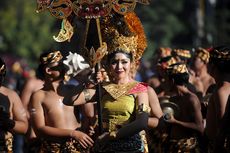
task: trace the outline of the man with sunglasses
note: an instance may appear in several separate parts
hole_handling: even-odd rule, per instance
[[[31,98],[31,102],[30,113],[32,120],[33,126],[35,130],[36,136],[42,140],[42,144],[40,149],[40,153],[53,152],[87,152],[87,148],[93,146],[93,140],[86,134],[80,131],[81,125],[77,120],[74,114],[74,106],[68,106],[63,104],[64,95],[68,94],[67,92],[71,91],[71,88],[74,88],[73,85],[68,85],[64,83],[64,79],[66,70],[63,64],[63,57],[60,51],[52,51],[44,53],[40,57],[40,62],[39,69],[42,75],[44,82],[44,87],[33,94]]]

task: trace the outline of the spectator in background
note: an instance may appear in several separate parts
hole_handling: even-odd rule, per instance
[[[26,112],[18,95],[16,92],[10,89],[3,86],[2,85],[4,78],[6,74],[6,65],[2,59],[0,59],[0,100],[1,98],[0,105],[0,151],[7,152],[12,152],[13,150],[13,134],[25,134],[27,130],[28,126],[28,120],[27,122]]]
[[[31,125],[31,120],[29,112],[29,105],[30,99],[32,94],[42,88],[44,83],[40,78],[40,75],[38,70],[36,74],[37,75],[27,78],[23,87],[20,95],[22,102],[24,106],[27,111],[27,117],[29,121],[29,125],[28,130],[25,139],[24,149],[25,148],[24,152],[33,153],[33,152],[37,152],[39,148],[39,144],[40,144],[39,140],[37,139],[33,129]]]
[[[205,96],[208,89],[211,85],[215,84],[215,81],[212,76],[208,73],[207,69],[207,65],[209,61],[209,57],[210,57],[208,50],[207,50],[203,48],[199,48],[195,50],[195,54],[192,67],[195,73],[196,78],[200,80],[201,83],[202,81],[202,87],[196,86],[194,87],[198,88],[196,89],[202,93],[202,96]],[[194,85],[196,85],[195,83]]]

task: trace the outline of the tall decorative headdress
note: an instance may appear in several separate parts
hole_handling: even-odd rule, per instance
[[[107,44],[108,49],[108,53],[111,53],[117,50],[121,50],[128,53],[132,53],[134,61],[137,62],[139,61],[144,51],[147,46],[147,43],[143,27],[140,20],[139,19],[135,14],[136,13],[128,13],[123,17],[124,16],[115,15],[115,14],[111,16],[104,18],[103,22],[102,23],[102,37],[105,41]]]
[[[195,53],[195,57],[199,57],[203,62],[204,60],[204,63],[208,63],[209,62],[209,58],[210,56],[208,50],[207,50],[203,48],[199,47],[200,48],[196,49]]]

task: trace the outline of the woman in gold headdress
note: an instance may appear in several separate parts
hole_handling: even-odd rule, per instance
[[[115,152],[113,153],[125,152],[140,153],[145,152],[145,147],[144,142],[140,133],[142,130],[146,129],[148,122],[149,102],[147,90],[147,86],[145,83],[137,82],[133,78],[136,69],[136,65],[143,52],[141,45],[144,43],[138,44],[141,37],[130,28],[134,26],[129,24],[129,29],[126,24],[133,14],[129,14],[124,17],[118,18],[111,17],[104,19],[104,23],[102,23],[102,29],[103,37],[106,41],[108,48],[108,54],[102,63],[103,63],[109,78],[109,82],[103,83],[102,86],[102,93],[101,104],[102,108],[103,134],[98,137],[94,149],[95,152]],[[74,105],[78,105],[86,102],[95,101],[95,89],[85,89],[80,94],[70,95],[71,98]],[[67,103],[70,99],[66,99]]]

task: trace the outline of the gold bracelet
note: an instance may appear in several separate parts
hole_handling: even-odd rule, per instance
[[[88,90],[89,89],[84,89],[83,92],[85,99],[86,102],[88,102],[91,98],[90,94]]]
[[[110,138],[115,139],[116,139],[117,135],[116,131],[113,131],[109,133]]]

